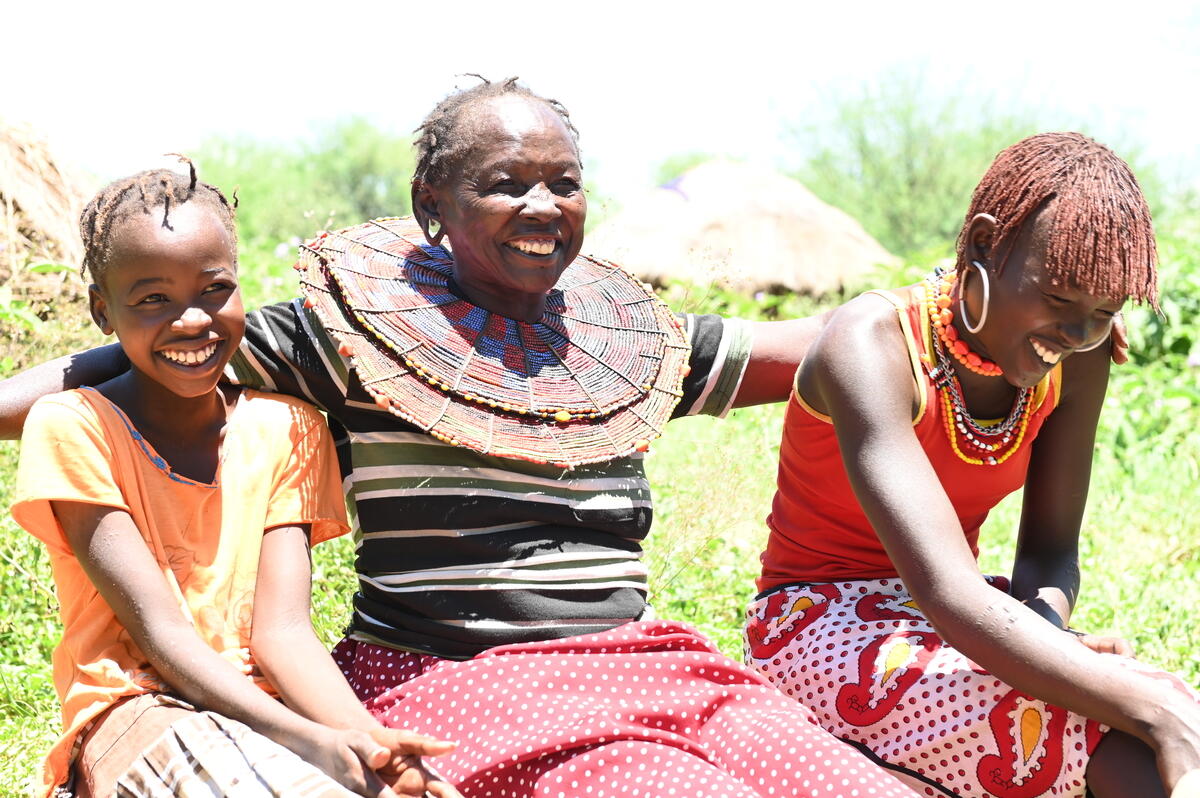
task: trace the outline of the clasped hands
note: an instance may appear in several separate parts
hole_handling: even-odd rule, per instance
[[[322,732],[306,746],[305,758],[352,791],[367,798],[400,798],[431,795],[435,798],[462,798],[461,794],[451,785],[437,777],[433,771],[420,760],[424,756],[437,756],[451,752],[456,744],[406,730],[386,728],[379,726],[368,731],[322,727]]]

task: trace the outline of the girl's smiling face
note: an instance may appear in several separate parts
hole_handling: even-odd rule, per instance
[[[171,208],[168,227],[163,225],[163,208],[125,218],[113,235],[111,252],[99,284],[90,288],[91,317],[106,334],[116,333],[136,375],[186,399],[213,392],[224,368],[242,339],[245,322],[232,243],[228,232],[212,210],[199,203],[185,203]]]
[[[1034,385],[1059,362],[1076,351],[1096,345],[1109,335],[1115,315],[1121,308],[1126,298],[1097,296],[1054,279],[1047,270],[1045,255],[1054,217],[1051,204],[1023,224],[1001,268],[992,262],[987,270],[991,285],[988,315],[985,327],[977,335],[968,335],[967,340],[976,350],[985,353],[1004,370],[1005,379],[1017,387]],[[982,261],[988,259],[994,220],[982,214],[972,221],[972,257]],[[982,311],[982,293],[979,278],[972,266],[965,273],[968,311],[972,320],[978,320]]]

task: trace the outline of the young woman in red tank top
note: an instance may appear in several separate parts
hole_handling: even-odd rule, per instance
[[[746,656],[784,691],[811,708],[829,731],[871,752],[929,796],[1032,798],[1036,796],[1163,796],[1200,763],[1200,704],[1177,678],[1134,662],[1124,641],[1073,633],[1067,626],[1080,579],[1077,552],[1097,420],[1109,375],[1108,341],[1114,317],[1126,300],[1156,302],[1155,245],[1146,203],[1128,166],[1108,149],[1078,134],[1043,134],[1002,151],[977,188],[958,242],[957,268],[896,292],[871,292],[837,310],[800,368],[787,414],[759,596],[749,610]],[[978,528],[999,499],[1024,486],[1023,513],[1012,581],[981,575],[976,561]]]

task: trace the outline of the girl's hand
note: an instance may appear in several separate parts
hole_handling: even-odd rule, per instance
[[[1151,743],[1156,753],[1158,768],[1164,784],[1172,798],[1194,798],[1200,796],[1200,705],[1182,692],[1171,689],[1172,694],[1162,706],[1165,717],[1163,723],[1151,733]]]
[[[1089,649],[1098,653],[1115,654],[1127,657],[1134,658],[1134,651],[1131,645],[1125,640],[1121,638],[1110,636],[1095,635],[1083,633],[1076,633],[1078,641]]]
[[[388,762],[375,770],[378,774],[399,796],[423,796],[427,793],[438,798],[461,798],[460,793],[450,784],[442,780],[432,769],[421,762],[420,756],[439,756],[454,750],[456,744],[406,730],[386,728],[381,726],[371,730],[370,735],[376,743],[387,748],[389,755]]]
[[[298,739],[289,747],[302,758],[356,794],[368,798],[399,798],[375,771],[388,763],[390,754],[387,748],[374,741],[370,735],[363,731],[348,729],[333,729],[328,727],[318,726],[316,731],[309,737]]]

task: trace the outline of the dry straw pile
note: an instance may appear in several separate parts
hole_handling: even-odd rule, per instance
[[[891,265],[897,261],[849,215],[821,201],[799,182],[772,171],[727,161],[712,161],[696,166],[672,182],[633,199],[621,212],[588,234],[587,252],[615,261],[644,279],[660,284],[680,280],[702,285],[714,282],[740,292],[777,291],[820,295],[860,282],[878,265]]]
[[[54,304],[83,296],[82,282],[72,274],[81,261],[82,245],[78,230],[79,215],[88,194],[85,182],[54,159],[45,141],[27,126],[10,124],[0,119],[0,285],[11,292],[11,299],[27,302],[31,310],[42,316],[53,312]],[[37,273],[29,268],[47,262],[72,267],[68,272]]]

